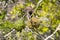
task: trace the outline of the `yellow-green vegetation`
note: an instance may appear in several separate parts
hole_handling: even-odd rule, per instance
[[[15,29],[17,32],[16,35],[18,36],[19,39],[21,37],[21,34],[22,34],[22,40],[36,40],[39,39],[39,38],[36,37],[40,37],[38,36],[40,32],[41,35],[44,35],[44,37],[46,37],[45,35],[47,35],[47,36],[51,34],[55,31],[59,23],[60,23],[60,5],[57,2],[60,2],[56,0],[44,0],[39,5],[37,4],[39,2],[39,0],[33,0],[33,1],[26,0],[26,3],[23,4],[20,4],[20,3],[16,3],[17,4],[12,7],[12,10],[8,13],[9,10],[8,9],[7,7],[5,8],[0,9],[0,30],[5,30],[3,31],[4,32],[3,34],[5,35],[6,33],[10,32],[11,29]],[[35,16],[29,15],[32,16],[29,20],[27,20],[27,17],[26,18],[27,15],[26,12],[24,12],[24,9],[29,6],[31,6],[33,8],[33,13],[35,11],[35,13],[33,14]],[[56,32],[55,36],[53,37],[54,40],[60,40],[60,39],[58,39],[60,34],[60,31]],[[8,16],[8,19],[10,17],[11,19],[10,20],[5,20],[6,15],[7,16],[7,12],[8,14],[11,14]],[[6,1],[6,0],[1,0],[1,2]],[[36,5],[38,5],[38,8],[36,9]],[[26,27],[27,26],[29,29],[25,29]],[[36,17],[36,15],[39,17]],[[34,33],[37,33],[37,34],[34,34]],[[56,39],[54,39],[54,37],[55,37]],[[36,11],[34,9],[36,9]],[[31,30],[29,31],[29,29]],[[27,33],[26,31],[28,31]],[[34,35],[36,36],[34,37]],[[8,3],[7,3],[8,6]],[[6,4],[4,5],[5,6]],[[7,9],[7,10],[4,10]],[[14,20],[12,21],[12,20]],[[6,29],[8,29],[6,30]],[[49,34],[49,33],[51,33]],[[27,39],[27,38],[29,38]],[[42,39],[40,38],[40,39]],[[10,16],[11,15],[11,16]],[[26,23],[25,23],[26,22]],[[48,35],[47,34],[48,34]],[[13,39],[12,40],[13,40]]]

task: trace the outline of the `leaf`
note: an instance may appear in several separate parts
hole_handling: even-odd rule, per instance
[[[47,27],[43,27],[42,29],[42,33],[44,33],[48,31],[48,28]]]
[[[15,23],[15,29],[19,30],[20,32],[25,26],[24,21],[20,19],[21,20],[17,20]]]

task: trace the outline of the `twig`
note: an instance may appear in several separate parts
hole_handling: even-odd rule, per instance
[[[36,6],[35,10],[34,10],[32,15],[35,13],[39,5],[43,0],[39,0]]]
[[[38,29],[33,28],[32,30],[36,32],[35,35],[36,33],[37,37],[42,39],[43,40],[44,40],[44,37],[39,33]]]
[[[59,30],[60,30],[60,24],[59,24],[55,31],[49,36],[43,40],[48,40],[50,38]]]
[[[23,19],[26,15],[25,13],[20,19]]]
[[[39,0],[34,11],[33,10],[33,14],[31,16],[35,13],[39,5],[43,0]],[[25,17],[26,15],[26,14],[22,16],[24,17],[21,17],[21,19]]]
[[[13,30],[4,36],[5,37],[9,36],[11,33],[15,31],[15,29],[13,29]]]

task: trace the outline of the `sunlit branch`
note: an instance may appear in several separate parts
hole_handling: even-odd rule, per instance
[[[60,30],[60,24],[59,24],[55,31],[49,36],[44,39],[44,40],[48,40],[50,38],[59,30]]]

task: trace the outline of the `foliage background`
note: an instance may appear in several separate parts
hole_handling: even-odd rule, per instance
[[[37,4],[40,0],[0,0],[0,31],[1,33],[0,34],[4,36],[11,32],[14,28],[16,30],[12,32],[14,33],[9,34],[8,37],[4,38],[7,40],[43,40],[50,35],[55,31],[60,22],[60,1],[58,0],[42,0],[42,1],[39,5]],[[36,9],[35,13],[35,16],[33,13],[34,16],[31,17],[38,16],[40,22],[39,25],[40,23],[39,27],[37,24],[37,28],[35,28],[36,24],[33,28],[32,24],[31,26],[29,20],[27,20],[26,16],[24,16],[26,13],[24,11],[25,8],[29,6],[30,6],[34,9]],[[50,38],[47,40],[60,40],[60,31],[58,31],[54,34],[56,35],[54,35]],[[27,22],[28,29],[27,27],[26,29],[26,25],[25,22]],[[36,21],[38,23],[37,19],[35,20],[33,20],[33,22]],[[38,6],[37,10],[36,8],[37,6],[35,5],[38,5]],[[5,39],[1,39],[0,37],[0,39],[3,40]],[[34,19],[33,17],[32,19]],[[0,36],[1,37],[3,36]]]

